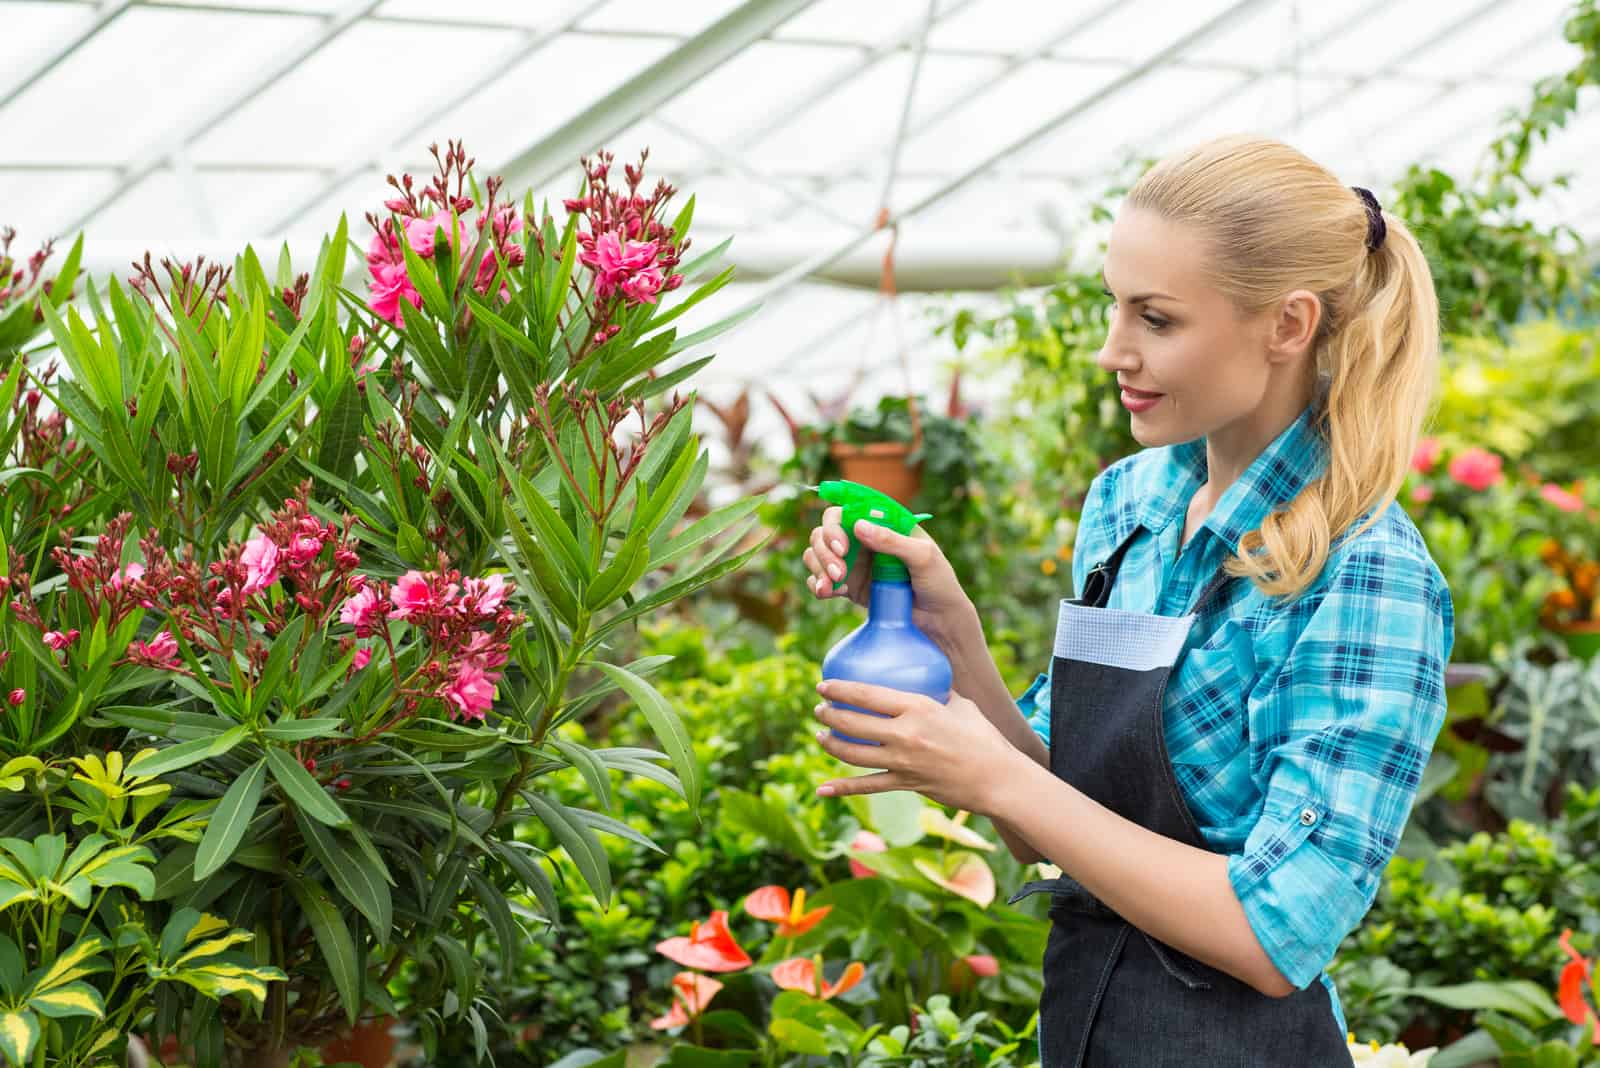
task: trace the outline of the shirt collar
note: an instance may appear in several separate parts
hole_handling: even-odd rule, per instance
[[[1272,509],[1290,501],[1326,467],[1327,445],[1319,430],[1313,406],[1309,406],[1256,457],[1241,476],[1229,486],[1202,525],[1228,546],[1229,553],[1237,553],[1239,540],[1245,533],[1258,528]],[[1151,472],[1156,476],[1143,492],[1138,521],[1153,533],[1161,533],[1174,519],[1184,515],[1195,490],[1204,484],[1207,478],[1206,441],[1203,437],[1165,448],[1167,455]]]

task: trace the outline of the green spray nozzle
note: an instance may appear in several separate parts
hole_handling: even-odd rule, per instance
[[[847,576],[854,563],[859,547],[853,531],[858,521],[865,520],[907,536],[911,535],[918,523],[932,517],[928,513],[914,513],[892,497],[868,486],[847,480],[831,480],[806,488],[816,490],[823,499],[842,508],[842,523],[847,541],[848,551],[845,559]],[[879,552],[874,558],[872,578],[893,581],[908,581],[910,572],[898,558]],[[836,590],[845,583],[835,585]]]

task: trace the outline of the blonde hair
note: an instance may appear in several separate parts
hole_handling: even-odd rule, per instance
[[[1388,232],[1377,249],[1368,251],[1369,215],[1359,195],[1301,152],[1271,139],[1236,136],[1213,140],[1165,158],[1139,179],[1125,204],[1195,228],[1207,243],[1214,281],[1244,314],[1265,310],[1294,289],[1310,290],[1320,298],[1323,313],[1314,345],[1314,419],[1328,447],[1328,470],[1239,541],[1239,552],[1224,565],[1230,574],[1248,576],[1264,594],[1294,598],[1319,577],[1334,542],[1361,516],[1372,513],[1354,534],[1369,528],[1398,494],[1431,406],[1438,377],[1438,305],[1429,268],[1417,241],[1398,217],[1382,214]]]

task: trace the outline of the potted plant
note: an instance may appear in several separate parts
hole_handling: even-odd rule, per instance
[[[1539,549],[1540,558],[1564,584],[1546,594],[1540,609],[1540,624],[1560,636],[1573,657],[1586,659],[1600,652],[1600,544],[1600,511],[1591,498],[1596,494],[1577,482],[1566,488],[1550,482],[1541,488],[1541,497],[1552,506],[1550,536]]]

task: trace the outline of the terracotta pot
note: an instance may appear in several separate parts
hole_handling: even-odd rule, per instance
[[[319,1051],[323,1059],[329,1063],[354,1062],[366,1068],[389,1068],[394,1063],[397,1043],[390,1030],[397,1024],[395,1018],[386,1016],[361,1020],[351,1031],[321,1047]]]
[[[1547,627],[1561,637],[1569,652],[1574,658],[1585,660],[1592,658],[1600,651],[1600,621],[1586,621]]]
[[[843,479],[860,483],[885,493],[907,507],[920,489],[922,473],[921,463],[911,464],[907,459],[916,446],[903,442],[882,442],[862,445],[835,443],[830,446],[830,455],[839,465]]]

